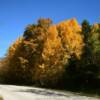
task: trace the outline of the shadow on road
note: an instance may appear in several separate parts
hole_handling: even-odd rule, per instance
[[[20,90],[15,92],[25,92],[29,93],[27,92],[32,93],[42,95],[43,95],[52,96],[50,95],[55,96],[61,96],[59,97],[63,96],[67,96],[67,97],[69,96],[58,92],[57,92],[45,90],[41,90],[33,89],[28,89],[24,90]]]

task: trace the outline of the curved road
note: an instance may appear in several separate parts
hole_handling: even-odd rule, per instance
[[[13,85],[0,85],[0,96],[4,97],[3,98],[3,100],[100,100],[100,98],[95,96],[88,96],[77,93],[67,92],[58,91],[54,90],[45,89],[33,87],[16,86]]]

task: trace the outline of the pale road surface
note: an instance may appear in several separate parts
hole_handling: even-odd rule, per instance
[[[4,97],[3,98],[3,100],[100,100],[100,98],[96,96],[89,96],[78,93],[67,92],[52,90],[39,88],[33,87],[16,86],[12,85],[0,85],[0,96]]]

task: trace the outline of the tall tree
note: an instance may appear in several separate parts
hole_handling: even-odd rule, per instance
[[[65,74],[66,69],[65,65],[68,65],[69,59],[73,56],[74,56],[78,59],[80,59],[84,45],[83,40],[83,38],[81,34],[80,35],[81,29],[79,25],[75,19],[73,19],[59,23],[56,25],[52,25],[51,22],[53,22],[49,19],[40,19],[37,24],[28,26],[25,31],[23,36],[21,40],[20,39],[13,44],[10,48],[8,54],[9,61],[8,65],[9,67],[8,71],[10,78],[9,76],[9,80],[12,80],[13,82],[22,83],[23,81],[27,83],[27,82],[31,83],[30,82],[44,86],[55,86],[60,83],[62,79],[64,74]]]
[[[82,23],[82,32],[84,35],[84,41],[87,42],[88,40],[89,33],[91,32],[91,26],[87,20],[84,20]]]

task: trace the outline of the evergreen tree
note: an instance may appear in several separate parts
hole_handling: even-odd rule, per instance
[[[88,40],[89,33],[91,32],[91,26],[87,20],[84,20],[82,23],[82,32],[84,36],[84,42],[87,42]]]

